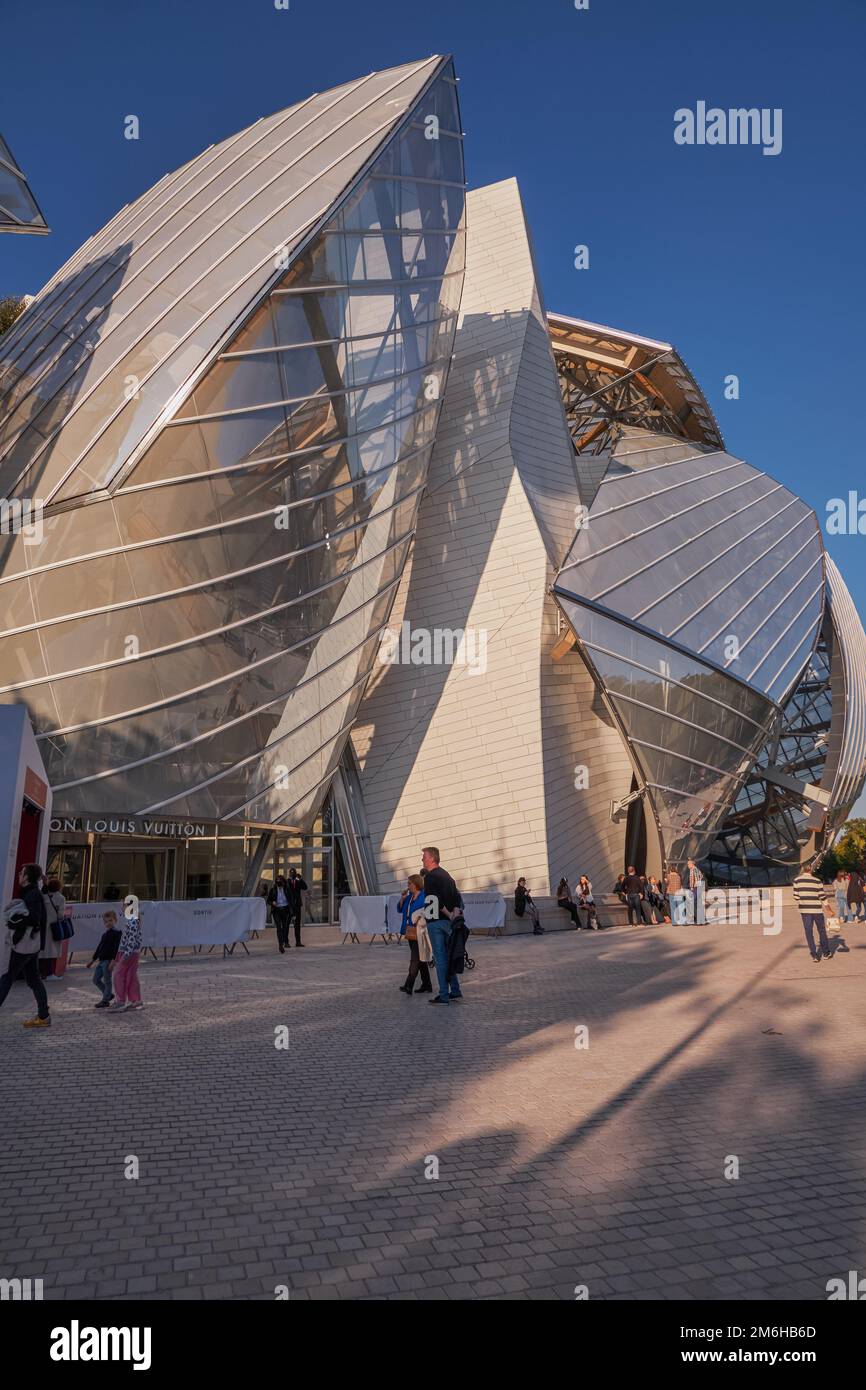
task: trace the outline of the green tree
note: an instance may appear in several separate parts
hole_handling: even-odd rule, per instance
[[[822,856],[819,864],[815,870],[817,877],[826,883],[832,882],[842,867],[839,862],[835,850],[831,848],[825,852]]]
[[[839,867],[847,871],[854,869],[862,870],[866,856],[866,818],[857,818],[846,822],[838,839],[833,847],[833,853]]]
[[[0,335],[6,332],[12,325],[25,307],[23,298],[15,296],[0,297]]]

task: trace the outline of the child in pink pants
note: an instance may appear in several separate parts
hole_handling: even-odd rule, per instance
[[[141,951],[142,939],[140,920],[138,914],[138,899],[131,894],[124,902],[124,925],[112,974],[112,984],[115,995],[115,1002],[109,1006],[109,1012],[143,1008],[138,977],[138,969]]]

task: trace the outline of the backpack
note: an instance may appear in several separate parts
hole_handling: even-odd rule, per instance
[[[12,949],[19,954],[31,954],[38,953],[41,947],[41,935],[39,926],[31,922],[30,913],[25,903],[20,899],[13,899],[4,910],[4,918],[6,925],[12,933]]]

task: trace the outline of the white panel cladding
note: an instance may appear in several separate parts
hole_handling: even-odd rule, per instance
[[[374,673],[353,734],[372,841],[377,848],[380,887],[390,890],[418,868],[421,845],[435,843],[463,889],[510,888],[523,873],[539,897],[552,893],[560,876],[588,872],[600,891],[607,891],[622,864],[624,825],[610,824],[608,802],[630,790],[631,766],[618,732],[596,714],[593,682],[574,652],[556,664],[550,655],[557,636],[556,608],[546,591],[572,537],[577,491],[572,457],[516,183],[511,180],[467,195],[467,272],[454,359],[412,555],[403,577],[390,625],[408,621],[412,630],[473,628],[487,634],[486,669],[473,674],[467,666],[380,665]],[[589,788],[575,790],[575,768],[589,768]]]

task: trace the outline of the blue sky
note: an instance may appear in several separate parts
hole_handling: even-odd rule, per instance
[[[364,72],[439,52],[453,52],[459,76],[470,185],[516,175],[525,199],[548,308],[673,341],[702,384],[732,449],[799,491],[824,519],[828,498],[866,489],[860,455],[863,350],[859,327],[864,303],[863,54],[866,44],[864,0],[590,0],[589,11],[576,11],[573,0],[436,0],[432,3],[291,0],[288,12],[266,0],[149,0],[146,4],[4,0],[2,26],[5,54],[0,127],[25,170],[53,231],[49,238],[0,237],[0,293],[34,291],[103,222],[169,170],[263,115]],[[719,107],[783,108],[783,152],[768,158],[756,147],[681,147],[673,141],[674,111],[700,101]],[[862,612],[866,614],[864,537],[826,538]],[[724,378],[731,372],[740,378],[740,400],[724,400]],[[590,246],[590,270],[573,269],[575,244]],[[140,141],[122,138],[127,114],[140,117]]]

